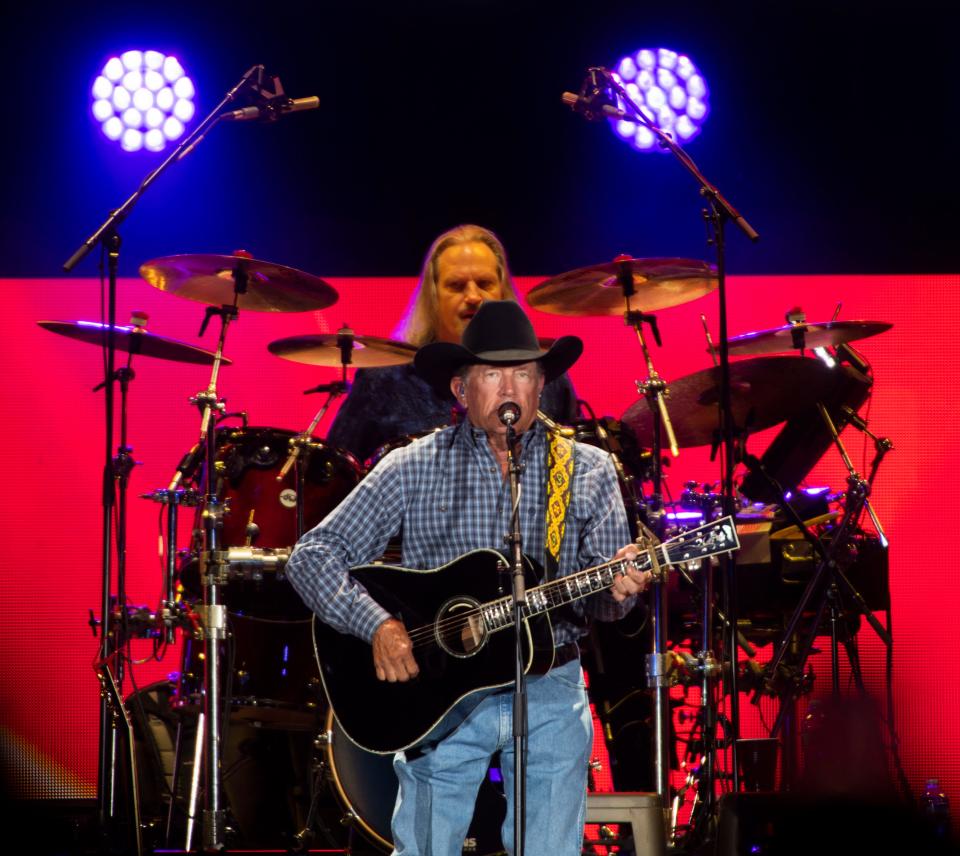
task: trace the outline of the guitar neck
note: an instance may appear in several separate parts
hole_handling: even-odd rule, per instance
[[[632,563],[641,571],[652,570],[656,578],[672,565],[699,561],[710,556],[731,552],[740,547],[732,517],[727,516],[640,552]],[[618,577],[626,573],[629,562],[625,559],[617,559],[558,578],[527,590],[521,613],[523,619],[545,613],[610,588]],[[508,596],[484,604],[480,609],[486,631],[493,632],[513,626],[514,620],[512,598]]]

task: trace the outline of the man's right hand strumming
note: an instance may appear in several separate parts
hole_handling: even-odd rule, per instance
[[[420,671],[412,652],[412,643],[402,622],[396,619],[387,619],[375,631],[372,642],[373,656],[377,678],[391,682],[406,681],[417,676]]]

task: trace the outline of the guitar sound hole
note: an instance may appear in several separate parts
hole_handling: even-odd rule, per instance
[[[434,627],[435,637],[438,645],[451,656],[462,658],[472,656],[484,646],[487,636],[477,601],[463,597],[459,597],[445,603],[440,609]]]

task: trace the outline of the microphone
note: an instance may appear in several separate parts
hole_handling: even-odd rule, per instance
[[[596,104],[596,96],[588,97],[569,92],[563,92],[561,98],[562,102],[570,107],[573,111],[582,114],[589,122],[601,119],[611,119],[637,122],[638,120],[626,112],[608,103]]]
[[[224,121],[245,121],[262,119],[268,121],[274,121],[282,114],[318,109],[320,105],[319,95],[293,99],[284,99],[277,103],[270,103],[260,106],[251,106],[224,113],[220,118]]]
[[[520,406],[512,401],[506,401],[498,407],[497,414],[500,422],[506,426],[512,426],[519,420],[521,413]]]
[[[199,442],[193,446],[191,450],[184,455],[177,467],[176,472],[171,481],[168,487],[168,491],[172,492],[176,491],[184,477],[189,477],[193,474],[203,455],[203,444]]]

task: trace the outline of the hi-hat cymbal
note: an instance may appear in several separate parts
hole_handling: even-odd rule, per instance
[[[787,353],[794,350],[833,346],[882,333],[893,327],[892,323],[872,321],[851,320],[847,321],[830,321],[822,323],[803,323],[787,325],[781,327],[739,335],[728,340],[729,353],[733,355],[756,355],[776,353]]]
[[[114,326],[115,342],[118,350],[150,357],[194,364],[211,365],[215,357],[214,353],[195,346],[149,332],[144,329],[130,326]],[[39,326],[57,334],[100,346],[105,345],[109,325],[88,321],[38,321]],[[230,365],[232,361],[223,357],[220,364]]]
[[[338,294],[334,288],[318,277],[292,268],[239,255],[184,254],[154,259],[140,265],[140,275],[152,286],[177,296],[212,305],[232,305],[235,297],[234,269],[244,270],[246,274],[246,290],[239,295],[238,307],[243,310],[283,312],[297,312],[323,309],[337,302]]]
[[[621,316],[627,308],[618,274],[620,265],[625,261],[629,261],[635,293],[631,298],[630,309],[648,312],[688,302],[712,292],[718,285],[716,267],[703,261],[675,258],[647,258],[616,261],[573,270],[548,279],[534,287],[527,295],[527,301],[531,307],[552,314],[572,316]]]
[[[331,367],[340,367],[342,358],[337,334],[314,334],[288,337],[276,340],[268,344],[268,350],[278,357],[300,363]],[[353,336],[353,347],[350,364],[361,368],[397,365],[411,362],[418,348],[405,342],[369,336]]]
[[[750,433],[766,429],[788,419],[829,396],[838,382],[837,374],[818,359],[793,356],[759,357],[730,364],[731,400],[735,428]],[[719,389],[720,367],[712,367],[668,383],[669,393],[666,401],[679,447],[691,447],[711,444],[719,440]],[[631,428],[642,445],[652,446],[654,436],[654,419],[647,400],[639,399],[623,414],[622,421]]]

